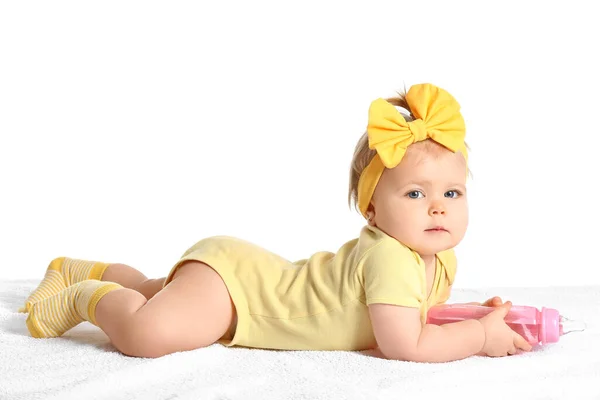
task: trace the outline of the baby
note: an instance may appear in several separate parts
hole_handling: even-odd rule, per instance
[[[462,359],[473,355],[504,356],[532,347],[503,321],[512,304],[495,297],[480,304],[495,308],[486,317],[437,326],[426,323],[428,308],[448,301],[456,272],[456,260],[453,248],[462,240],[468,225],[466,180],[468,175],[465,125],[456,100],[446,91],[430,84],[419,84],[395,98],[374,100],[369,109],[367,131],[358,142],[350,170],[349,202],[354,201],[367,222],[356,237],[341,245],[336,252],[318,251],[306,259],[291,261],[245,240],[227,236],[207,237],[190,247],[171,268],[165,279],[150,279],[129,266],[60,257],[51,262],[39,287],[30,294],[20,311],[29,313],[25,325],[35,338],[57,337],[86,320],[103,330],[122,354],[139,357],[158,357],[175,352],[192,350],[218,343],[228,346],[289,350],[367,350],[388,359],[424,362],[442,362]]]

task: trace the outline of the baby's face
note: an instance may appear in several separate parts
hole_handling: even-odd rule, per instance
[[[468,206],[466,192],[466,162],[461,153],[453,153],[445,149],[424,150],[428,147],[419,142],[410,146],[400,164],[394,168],[385,170],[373,195],[374,217],[375,225],[424,257],[455,247],[464,237],[468,223]]]

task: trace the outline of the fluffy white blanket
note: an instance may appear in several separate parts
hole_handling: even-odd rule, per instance
[[[530,353],[500,358],[475,357],[450,363],[430,364],[392,361],[372,357],[362,352],[286,352],[229,348],[217,345],[194,351],[174,354],[157,359],[143,359],[127,357],[116,351],[98,328],[86,322],[73,329],[61,338],[35,339],[30,337],[25,326],[26,315],[17,312],[27,295],[39,282],[31,280],[0,281],[0,399],[14,400],[53,399],[144,399],[261,399],[444,399],[600,399],[600,287],[520,288],[502,288],[494,290],[455,290],[449,302],[482,301],[496,294],[516,304],[553,307],[569,318],[585,321],[587,330],[564,335],[558,343],[535,349]]]

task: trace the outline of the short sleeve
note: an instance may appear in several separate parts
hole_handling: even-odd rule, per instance
[[[423,292],[425,279],[423,270],[415,257],[409,249],[400,244],[389,241],[383,241],[378,243],[364,255],[361,265],[362,280],[365,293],[366,304],[383,303],[409,307],[420,308],[425,296]]]

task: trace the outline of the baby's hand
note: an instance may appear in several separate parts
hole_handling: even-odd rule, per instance
[[[513,304],[509,301],[479,320],[483,327],[485,332],[485,342],[481,352],[477,355],[487,355],[493,357],[497,357],[516,354],[519,349],[526,351],[530,351],[532,347],[524,338],[510,328],[506,323],[504,319]]]

